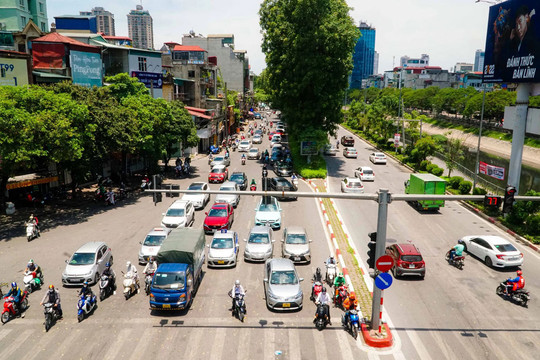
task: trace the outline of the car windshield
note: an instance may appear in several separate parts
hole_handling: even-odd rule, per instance
[[[347,151],[352,152],[356,152],[356,149],[351,147],[347,149]]]
[[[166,216],[175,217],[180,217],[184,216],[185,212],[184,209],[172,208],[174,209],[168,209],[166,215]]]
[[[185,272],[171,273],[163,273],[159,272],[154,275],[153,282],[152,286],[157,288],[164,289],[175,289],[180,288],[180,289],[184,288],[185,280]]]
[[[224,208],[212,208],[209,213],[208,216],[211,217],[226,217],[227,215],[227,210]]]
[[[266,203],[261,203],[259,206],[259,211],[269,212],[276,211],[278,210],[276,205],[274,203],[264,204]]]
[[[147,235],[144,241],[143,245],[146,246],[160,246],[165,238],[166,238],[166,236],[160,235]]]
[[[497,244],[493,246],[500,252],[508,252],[517,251],[517,249],[511,244]]]
[[[268,244],[271,242],[267,233],[251,233],[249,239],[248,238],[248,243],[259,244]]]
[[[220,191],[232,191],[236,190],[234,186],[222,186],[221,188],[220,186]]]
[[[239,174],[233,174],[230,178],[231,181],[239,182],[243,182],[244,178],[243,175]]]
[[[273,271],[271,275],[270,282],[271,284],[276,285],[290,285],[297,284],[298,280],[295,271],[291,270],[287,270],[285,271]]]
[[[349,181],[348,185],[349,187],[358,188],[362,187],[362,186],[360,182],[350,181]]]
[[[254,149],[250,149],[249,152],[250,153],[258,153],[258,149],[252,148]]]
[[[307,242],[306,235],[304,234],[288,234],[286,239],[286,243],[289,244],[306,244]]]
[[[90,265],[94,263],[95,257],[95,253],[74,253],[69,263],[69,265]]]
[[[401,260],[407,262],[420,262],[422,261],[422,257],[419,255],[403,255],[402,257],[401,255]]]
[[[283,179],[284,180],[276,180],[276,182],[277,186],[284,187],[290,187],[290,183],[287,180]]]
[[[230,238],[214,238],[211,245],[211,248],[216,249],[228,249],[233,247],[233,240]]]
[[[188,190],[202,190],[203,188],[203,184],[191,184],[188,188]]]
[[[278,166],[279,169],[287,170],[292,168],[292,166],[286,163],[280,163]]]
[[[375,153],[375,156],[378,157],[385,157],[385,155],[381,153]]]
[[[249,145],[249,141],[241,141],[240,144],[243,145]]]
[[[213,168],[211,171],[211,173],[215,173],[214,174],[218,173],[222,173],[224,172],[223,168]]]

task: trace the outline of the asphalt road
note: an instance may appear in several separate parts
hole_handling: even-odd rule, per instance
[[[388,243],[412,242],[420,248],[426,263],[427,273],[424,281],[414,278],[399,278],[384,294],[384,304],[396,337],[394,348],[388,351],[374,352],[371,357],[417,359],[514,359],[518,358],[529,359],[538,358],[539,350],[540,312],[535,300],[540,292],[540,279],[536,276],[540,271],[540,255],[517,243],[495,226],[481,219],[456,202],[446,202],[446,206],[437,213],[421,213],[406,203],[396,201],[389,204],[387,233]],[[532,298],[528,310],[504,300],[495,295],[495,289],[502,280],[515,275],[515,270],[497,270],[489,268],[476,258],[468,256],[462,271],[448,265],[444,259],[445,253],[464,235],[496,234],[509,239],[524,255],[524,264],[522,268]],[[357,159],[345,159],[340,152],[336,157],[328,157],[329,183],[330,191],[340,191],[340,180],[346,176],[354,176],[354,169],[360,166],[371,166],[375,173],[375,182],[364,182],[366,193],[374,193],[380,188],[386,188],[395,193],[403,193],[403,184],[410,172],[391,159],[384,165],[370,164],[369,153],[375,149],[356,138]],[[367,233],[377,229],[377,203],[370,201],[336,200],[337,205],[365,264],[368,238]],[[340,129],[339,137],[349,132]]]
[[[0,281],[22,283],[22,272],[31,257],[43,268],[46,286],[52,283],[60,289],[64,317],[46,334],[44,330],[42,309],[38,304],[45,293],[44,289],[30,295],[30,306],[24,318],[18,318],[0,327],[0,359],[75,359],[168,358],[173,355],[178,358],[193,359],[203,358],[222,359],[289,359],[368,358],[364,348],[340,327],[340,310],[332,309],[333,325],[322,332],[317,331],[312,323],[315,307],[309,300],[311,277],[317,266],[324,268],[322,263],[330,253],[315,198],[281,202],[283,228],[289,225],[304,225],[312,241],[312,264],[298,266],[299,275],[303,278],[304,310],[290,313],[270,312],[265,305],[263,290],[263,264],[244,263],[241,257],[238,266],[232,269],[209,269],[204,265],[204,278],[191,309],[186,312],[151,313],[147,297],[142,292],[125,301],[121,292],[99,303],[97,310],[80,324],[76,318],[77,288],[61,288],[61,276],[66,260],[81,245],[90,241],[104,241],[111,247],[114,258],[113,268],[118,276],[128,260],[136,264],[140,244],[147,232],[159,224],[163,213],[174,199],[163,197],[163,202],[154,206],[149,195],[123,202],[114,207],[99,207],[93,212],[85,211],[54,222],[41,217],[42,237],[30,242],[20,235],[0,242]],[[235,213],[233,228],[244,240],[253,224],[257,197],[243,196]],[[227,294],[236,279],[240,279],[247,290],[246,299],[248,314],[244,324],[232,317],[229,309],[231,302]],[[242,167],[239,152],[232,152],[232,163],[229,171],[243,170],[260,184],[261,164],[251,159]],[[192,162],[196,172],[190,179],[168,180],[185,188],[193,181],[206,181],[209,169],[206,159],[199,159]],[[274,231],[275,239],[274,256],[280,256],[282,230]],[[201,227],[205,213],[211,205],[207,205],[204,211],[196,211],[194,227]],[[310,191],[306,184],[300,183],[300,191]],[[240,249],[242,255],[245,243],[241,240]],[[263,151],[268,144],[267,137],[262,147]],[[217,185],[209,185],[213,189],[218,189]],[[206,236],[208,244],[212,236]],[[138,266],[140,274],[144,267]]]

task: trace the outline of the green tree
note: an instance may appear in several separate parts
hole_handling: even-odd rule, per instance
[[[348,83],[348,76],[352,69],[352,52],[359,35],[345,0],[264,0],[259,11],[261,28],[263,36],[262,49],[266,56],[268,81],[272,91],[271,98],[274,106],[282,110],[289,122],[289,132],[299,135],[309,129],[321,129],[325,132],[333,133],[341,119],[341,106]]]
[[[131,95],[136,96],[142,95],[150,93],[146,86],[142,83],[135,77],[131,77],[126,73],[120,73],[113,76],[105,77],[105,82],[110,84],[107,88],[109,89],[110,93],[120,101],[121,99]]]
[[[463,140],[459,138],[454,138],[450,137],[451,132],[447,132],[445,135],[447,136],[447,140],[445,148],[445,163],[448,170],[448,177],[450,177],[452,172],[456,167],[464,158],[464,152],[462,147],[463,143]]]

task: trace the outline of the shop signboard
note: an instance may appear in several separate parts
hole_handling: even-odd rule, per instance
[[[81,52],[72,50],[70,53],[70,59],[71,71],[73,83],[81,86],[90,87],[96,86],[101,87],[102,85],[102,64],[101,55],[97,53]]]

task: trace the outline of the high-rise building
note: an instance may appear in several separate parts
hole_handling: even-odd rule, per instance
[[[115,36],[115,27],[114,16],[111,12],[107,11],[102,7],[95,7],[90,11],[80,11],[80,15],[91,16],[96,16],[97,27],[97,31],[107,36]]]
[[[128,22],[128,30],[129,36],[133,41],[133,45],[135,48],[148,49],[153,49],[153,21],[150,15],[148,10],[143,10],[142,5],[137,5],[135,10],[131,10],[127,16]]]
[[[429,55],[425,54],[422,54],[420,58],[411,58],[407,55],[400,58],[400,66],[403,67],[403,66],[410,67],[420,67],[429,66]]]
[[[48,24],[46,0],[0,0],[0,31],[21,32],[25,27],[29,20],[33,20],[40,30],[44,32],[48,32]]]
[[[362,81],[368,78],[369,76],[374,74],[375,54],[375,45],[376,29],[364,22],[360,22],[359,28],[361,35],[356,43],[353,55],[353,69],[349,83],[349,88],[354,89],[362,88]]]
[[[475,52],[474,71],[475,72],[482,72],[483,70],[485,53],[483,50],[479,49]]]
[[[377,75],[378,74],[379,62],[379,54],[376,50],[374,53],[374,60],[373,71],[373,75]]]

